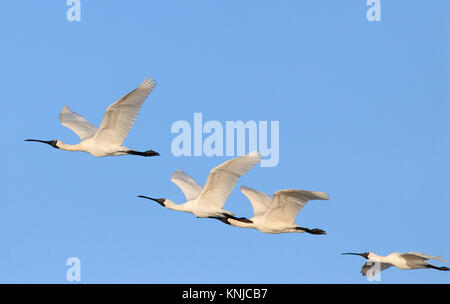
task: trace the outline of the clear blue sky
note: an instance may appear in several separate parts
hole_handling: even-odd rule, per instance
[[[2,136],[2,197],[0,207],[0,282],[29,283],[66,283],[67,258],[80,257],[83,283],[368,283],[360,274],[363,258],[339,255],[347,251],[373,251],[382,255],[395,251],[420,251],[450,259],[450,116],[450,21],[450,1],[381,1],[381,22],[367,22],[365,1],[133,1],[133,5],[120,1],[81,0],[81,22],[67,22],[65,1],[7,1],[2,4],[1,30]],[[202,112],[204,121],[280,121],[280,162],[275,168],[256,167],[239,181],[225,207],[241,216],[251,216],[250,204],[237,188],[242,184],[271,194],[276,190],[290,188],[327,191],[332,200],[310,202],[295,220],[301,226],[326,229],[327,236],[300,234],[269,235],[253,230],[226,226],[219,222],[165,209],[135,195],[144,194],[183,202],[183,194],[169,179],[172,171],[181,168],[203,184],[210,169],[231,157],[174,157],[171,153],[171,125],[178,120],[193,121],[193,112]],[[25,138],[59,139],[67,143],[77,143],[77,136],[58,122],[59,111],[66,104],[98,126],[107,106],[137,86],[149,74],[160,83],[144,105],[124,145],[140,150],[153,149],[161,153],[160,158],[124,157],[97,158],[82,152],[59,151],[48,146],[23,142]],[[450,273],[428,270],[406,271],[390,269],[382,273],[382,283],[450,283]]]

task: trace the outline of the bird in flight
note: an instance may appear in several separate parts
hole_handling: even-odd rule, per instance
[[[438,260],[448,263],[440,257],[431,256],[423,253],[415,252],[410,252],[404,253],[398,252],[394,252],[386,256],[381,256],[371,252],[365,252],[363,253],[342,253],[342,255],[358,255],[368,260],[363,266],[361,270],[362,275],[368,278],[372,278],[382,271],[392,266],[394,266],[400,269],[434,269],[442,271],[449,271],[450,268],[443,266],[439,267],[431,264],[426,260]]]
[[[242,186],[241,191],[250,201],[254,211],[254,215],[251,219],[243,218],[229,217],[226,222],[231,225],[243,228],[253,228],[265,233],[273,233],[273,234],[294,232],[294,233],[325,234],[327,233],[319,228],[311,229],[299,226],[294,223],[295,218],[300,211],[306,204],[309,200],[329,200],[329,196],[325,192],[311,191],[307,191],[295,189],[281,190],[275,192],[273,198],[265,193],[253,189],[248,187]]]
[[[143,152],[132,150],[122,145],[135,121],[140,109],[144,102],[157,84],[151,79],[146,78],[141,85],[115,102],[107,108],[102,121],[98,129],[83,117],[77,113],[73,112],[65,105],[59,115],[59,119],[62,125],[70,129],[79,136],[81,142],[74,145],[66,144],[58,140],[53,140],[49,141],[33,139],[27,139],[24,141],[38,142],[47,144],[57,149],[72,151],[83,151],[97,157],[125,155],[158,156],[157,152],[150,150]]]
[[[175,171],[171,177],[171,181],[175,183],[182,191],[186,198],[186,202],[182,204],[177,204],[166,198],[161,198],[157,199],[146,196],[140,195],[138,197],[152,200],[169,209],[191,213],[200,218],[213,218],[224,221],[229,217],[234,218],[234,214],[228,210],[222,209],[225,203],[240,177],[242,176],[261,161],[261,156],[257,151],[229,160],[214,168],[210,172],[205,186],[203,187],[196,182],[192,177],[180,170]]]

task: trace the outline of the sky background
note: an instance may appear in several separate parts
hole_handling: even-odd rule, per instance
[[[357,256],[341,256],[342,252],[372,251],[382,255],[395,251],[418,251],[450,259],[450,118],[450,32],[450,1],[381,1],[381,22],[368,22],[366,1],[208,1],[118,1],[81,0],[81,22],[68,22],[66,1],[7,1],[2,4],[0,62],[0,82],[2,86],[2,194],[0,206],[0,283],[66,283],[66,259],[77,256],[81,261],[81,283],[370,283],[359,273],[364,260]],[[165,209],[150,201],[135,197],[141,194],[184,202],[182,192],[169,179],[172,172],[180,168],[204,185],[209,170],[232,157],[173,157],[171,125],[179,119],[193,123],[193,112],[202,112],[204,121],[280,121],[280,162],[275,168],[256,167],[241,178],[224,207],[240,216],[252,216],[251,205],[239,189],[242,184],[271,194],[276,190],[294,188],[328,192],[331,201],[311,201],[296,218],[297,225],[327,230],[327,235],[289,234],[273,235],[227,226],[215,220],[197,219],[190,214]],[[45,145],[23,142],[25,138],[58,139],[66,143],[78,143],[78,137],[58,122],[59,111],[66,104],[98,126],[107,106],[139,85],[146,76],[152,76],[159,83],[146,102],[124,144],[136,150],[156,149],[162,156],[151,158],[129,156],[97,158],[86,153],[60,151]],[[450,273],[430,270],[405,271],[392,268],[381,273],[381,283],[450,283]]]

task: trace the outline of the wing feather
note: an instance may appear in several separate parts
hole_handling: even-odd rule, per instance
[[[261,161],[261,155],[257,152],[252,152],[252,153],[229,160],[211,170],[207,181],[200,195],[198,203],[205,206],[212,206],[218,208],[222,208],[236,184],[239,178],[242,176]]]
[[[112,104],[106,111],[103,119],[95,138],[95,140],[114,144],[121,145],[124,140],[127,136],[136,119],[142,105],[157,84],[151,79],[146,78],[141,85]]]
[[[241,186],[240,190],[249,200],[252,205],[254,212],[254,216],[261,216],[266,212],[269,207],[269,206],[272,201],[272,197],[268,195],[265,193],[255,190],[245,186]]]
[[[418,252],[407,252],[407,254],[413,255],[423,259],[424,260],[438,260],[442,261],[446,263],[449,263],[441,257],[440,256],[438,257],[433,256]]]
[[[286,190],[280,190],[274,193],[273,201],[265,215],[266,220],[270,222],[275,222],[289,224],[294,224],[295,218],[300,211],[306,204],[309,200],[328,200],[329,198],[327,194],[323,192],[313,191],[307,191],[295,189],[288,189]]]
[[[181,189],[185,196],[187,200],[191,200],[197,198],[200,194],[202,190],[202,186],[197,183],[193,178],[185,173],[184,173],[181,169],[174,172],[171,177],[171,181],[173,182]]]
[[[97,128],[82,116],[72,111],[71,111],[69,107],[65,105],[61,111],[59,117],[60,123],[64,126],[70,129],[79,136],[80,139],[83,140],[93,137],[97,132]]]
[[[392,266],[391,264],[387,263],[383,263],[371,261],[367,261],[362,267],[361,272],[363,276],[365,276],[370,279],[374,277],[380,273],[382,271],[387,269]]]

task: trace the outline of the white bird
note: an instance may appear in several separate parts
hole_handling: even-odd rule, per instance
[[[83,117],[77,113],[73,112],[65,105],[59,115],[59,119],[62,125],[70,129],[80,137],[81,143],[73,145],[66,144],[58,140],[49,141],[30,139],[24,140],[45,143],[57,149],[72,151],[83,151],[97,157],[124,155],[159,156],[157,152],[151,150],[142,152],[131,150],[121,144],[123,142],[135,121],[141,107],[155,86],[157,84],[151,79],[146,78],[141,85],[112,104],[106,111],[100,126],[98,129]]]
[[[248,187],[242,186],[241,191],[250,201],[254,210],[254,215],[251,219],[243,218],[227,218],[227,222],[231,225],[244,228],[253,228],[265,233],[275,233],[273,234],[293,232],[299,233],[306,232],[312,234],[326,234],[326,232],[320,229],[310,229],[296,225],[294,222],[295,218],[300,211],[306,204],[309,200],[328,200],[329,196],[323,192],[298,190],[297,189],[279,190],[274,193],[273,198],[266,194]]]
[[[449,271],[450,269],[444,266],[440,267],[428,263],[427,260],[438,260],[448,263],[440,257],[436,257],[417,252],[410,252],[404,253],[398,252],[394,252],[386,256],[381,256],[371,252],[366,252],[364,253],[341,253],[344,255],[358,255],[363,257],[368,260],[363,266],[361,270],[362,275],[371,278],[378,274],[379,272],[388,268],[394,266],[400,269],[434,269],[444,271]]]
[[[180,170],[175,171],[171,177],[171,181],[175,183],[183,192],[187,201],[182,204],[177,204],[170,200],[165,198],[157,199],[141,195],[137,197],[149,199],[157,202],[162,206],[173,210],[182,211],[194,214],[197,218],[215,218],[224,221],[226,217],[234,217],[233,213],[222,208],[240,177],[242,176],[261,161],[261,156],[257,151],[252,153],[229,160],[211,170],[209,174],[208,179],[204,188],[200,185],[190,176]]]

